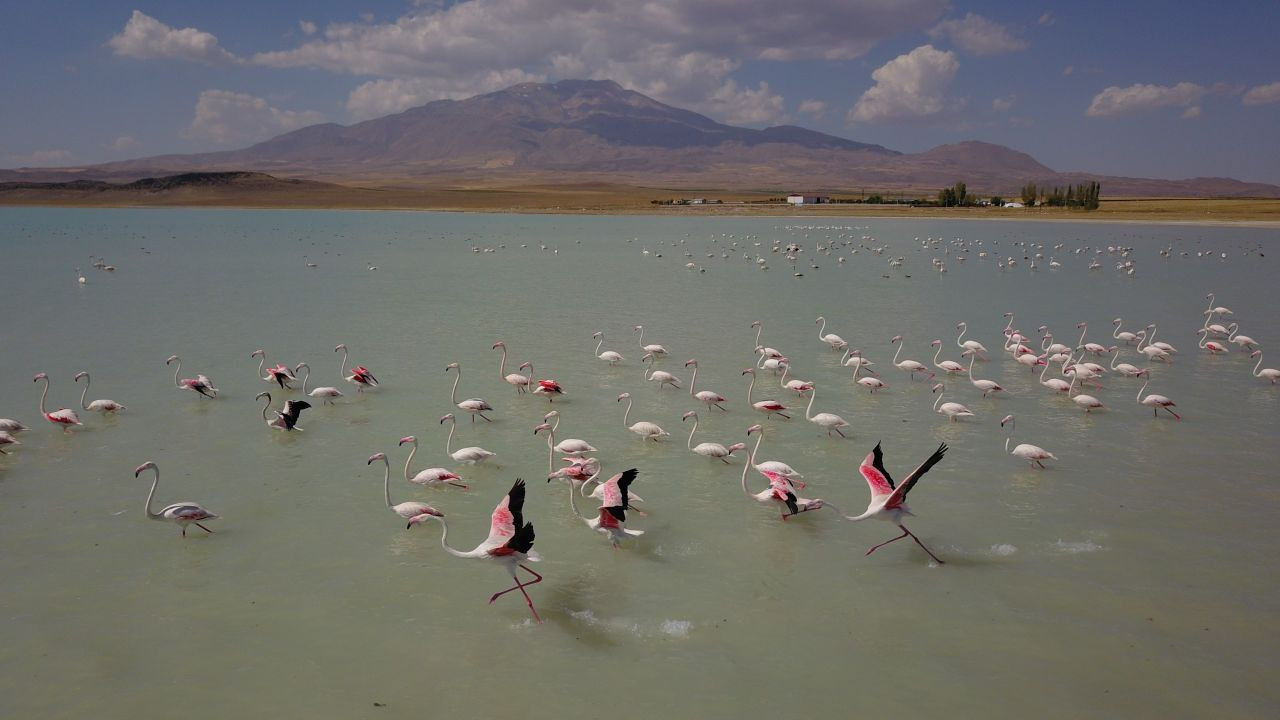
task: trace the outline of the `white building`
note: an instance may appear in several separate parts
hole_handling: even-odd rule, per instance
[[[792,194],[787,197],[787,203],[794,205],[817,204],[827,203],[831,200],[828,197],[815,195]]]

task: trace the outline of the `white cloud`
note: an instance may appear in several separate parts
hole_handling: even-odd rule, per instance
[[[237,57],[220,47],[217,39],[214,35],[192,28],[175,29],[135,9],[121,32],[108,40],[108,44],[117,55],[143,59],[160,59],[181,60],[211,65],[240,62]]]
[[[206,90],[201,93],[196,104],[194,119],[184,134],[191,138],[211,141],[218,144],[239,144],[260,141],[281,133],[324,121],[324,116],[318,112],[282,110],[271,106],[266,100],[251,95],[222,90]]]
[[[1051,26],[1056,23],[1056,19],[1050,11],[1045,11],[1040,17],[1037,22],[1038,25],[1043,26]]]
[[[37,150],[27,155],[11,156],[11,161],[19,166],[38,167],[43,167],[57,165],[64,165],[72,158],[72,153],[65,149],[50,149],[48,150]]]
[[[939,23],[928,31],[929,36],[936,40],[947,39],[961,50],[969,54],[984,56],[1004,54],[1024,50],[1028,47],[1028,43],[1012,34],[1008,28],[976,14],[968,13],[961,19],[947,20]]]
[[[1095,96],[1086,112],[1086,116],[1099,117],[1170,107],[1188,107],[1198,104],[1208,91],[1205,87],[1194,83],[1183,82],[1172,86],[1162,86],[1150,84],[1137,84],[1122,88],[1115,86],[1108,87]]]
[[[138,145],[137,141],[133,136],[123,135],[117,137],[110,145],[111,149],[117,152],[124,152]]]
[[[851,121],[873,123],[933,116],[957,105],[956,101],[947,97],[946,92],[959,67],[955,54],[949,51],[939,51],[931,45],[923,45],[888,62],[871,74],[875,84],[858,99],[849,115]]]
[[[1180,116],[1184,119],[1191,119],[1198,118],[1201,114],[1202,111],[1200,105],[1195,105],[1187,108]]]
[[[728,79],[708,100],[700,104],[705,112],[718,118],[727,123],[737,125],[767,125],[786,119],[783,97],[771,92],[767,82],[760,82],[757,88],[739,87],[733,79]]]
[[[1063,69],[1062,74],[1064,76],[1071,76],[1075,70],[1074,66],[1068,65]]]
[[[827,107],[827,103],[823,101],[811,99],[806,99],[801,102],[798,107],[798,112],[804,114],[808,115],[816,119],[822,119],[825,114]]]
[[[495,91],[524,82],[542,82],[547,78],[537,75],[531,75],[517,69],[504,71],[495,71],[461,77],[441,78],[398,78],[369,81],[358,86],[348,95],[347,108],[353,119],[362,120],[400,112],[435,100],[446,99],[460,99],[483,93]]]
[[[1005,97],[999,97],[992,100],[992,109],[996,112],[1004,113],[1009,111],[1014,105],[1016,101],[1016,95],[1012,94]]]
[[[310,36],[315,34],[318,29],[316,23],[305,20],[299,20],[299,29],[306,35]]]
[[[1243,97],[1241,102],[1245,105],[1260,105],[1280,102],[1280,82],[1275,82],[1265,85],[1257,86],[1248,90]]]

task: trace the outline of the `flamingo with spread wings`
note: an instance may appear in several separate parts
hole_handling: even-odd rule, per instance
[[[906,496],[922,476],[942,459],[948,448],[944,442],[935,452],[907,476],[900,485],[896,485],[884,465],[881,445],[879,442],[858,468],[870,488],[871,499],[866,511],[860,516],[845,516],[845,520],[856,521],[874,518],[893,523],[901,529],[903,534],[871,547],[866,555],[885,545],[909,536],[938,564],[945,564],[935,555],[909,530],[902,523],[903,515],[914,515],[906,505]]]

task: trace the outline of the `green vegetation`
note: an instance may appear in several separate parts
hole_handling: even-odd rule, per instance
[[[1078,207],[1088,210],[1096,210],[1099,206],[1100,183],[1095,181],[1066,187],[1065,193],[1061,187],[1054,187],[1052,191],[1042,199],[1042,204],[1052,207]]]

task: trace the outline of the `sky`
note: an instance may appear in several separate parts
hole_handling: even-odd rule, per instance
[[[354,123],[444,98],[463,98],[524,82],[579,78],[610,79],[667,103],[700,112],[720,121],[753,128],[789,123],[909,153],[964,140],[983,140],[1025,151],[1054,170],[1165,178],[1220,176],[1280,184],[1280,1],[1169,4],[1162,0],[1114,2],[966,2],[962,0],[324,0],[132,0],[128,1],[0,0],[0,167],[70,166],[152,155],[238,148],[316,122]]]

